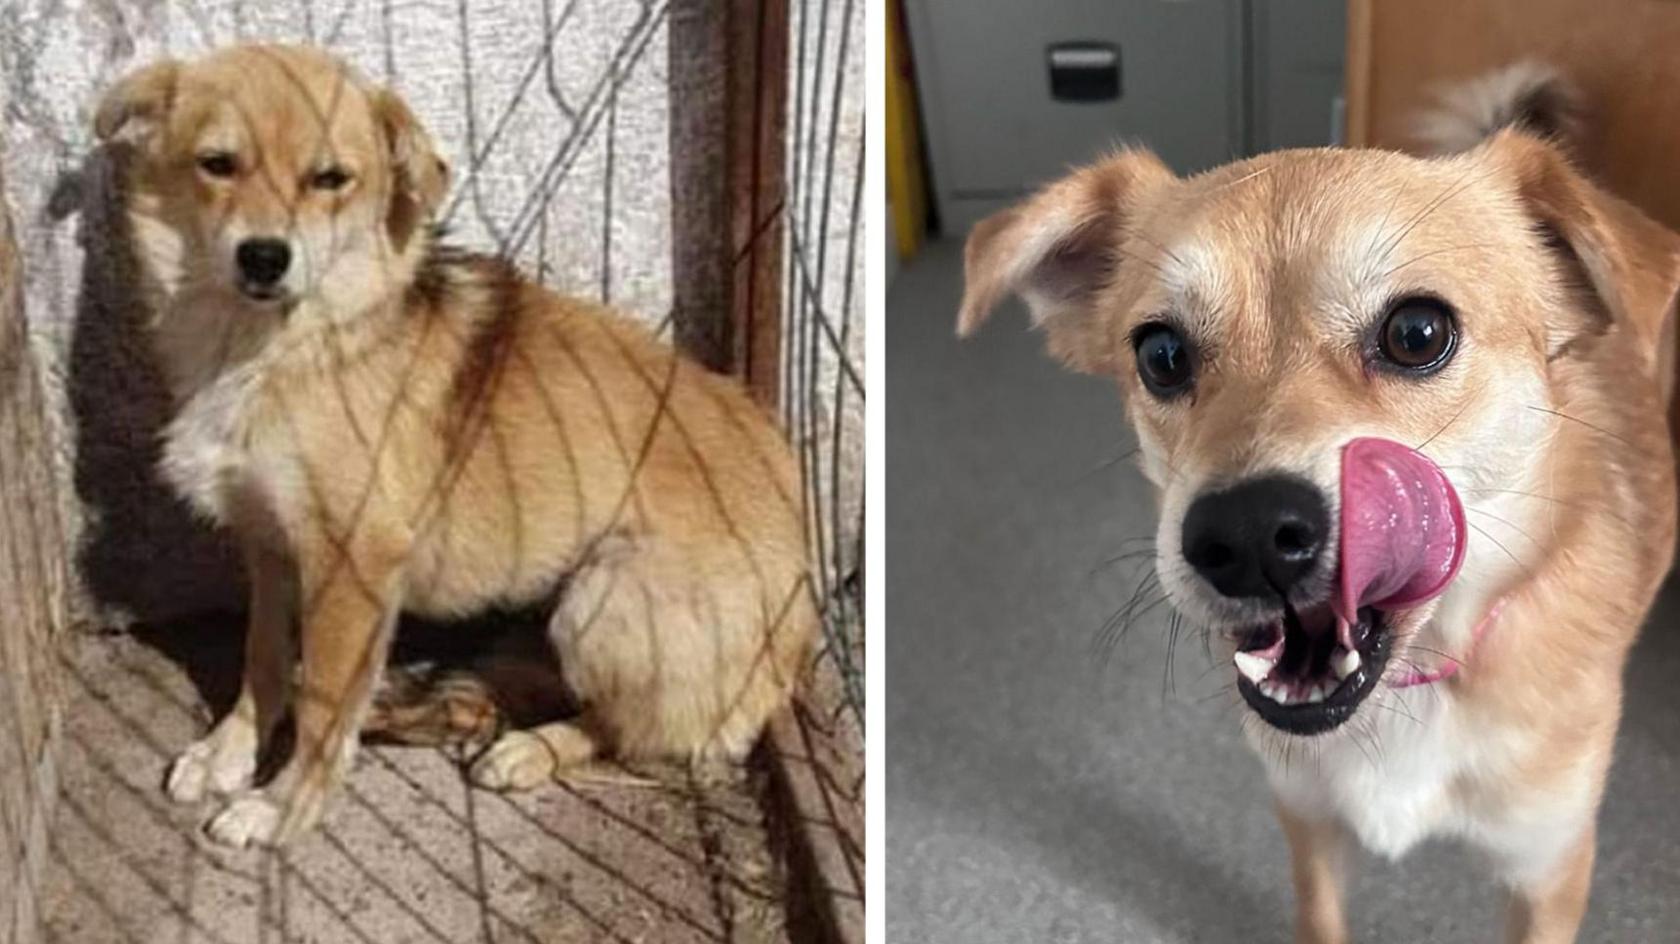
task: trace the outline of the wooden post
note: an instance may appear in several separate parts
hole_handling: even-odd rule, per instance
[[[782,278],[786,182],[786,150],[789,20],[788,0],[730,0],[729,139],[730,143],[729,188],[731,194],[730,257],[732,284],[730,319],[736,338],[734,350],[737,368],[759,402],[772,409],[778,405],[781,350]]]
[[[778,403],[781,332],[789,27],[787,0],[695,0],[673,6],[669,26],[674,299],[673,324],[677,344],[710,368],[742,377],[760,403],[772,408]]]

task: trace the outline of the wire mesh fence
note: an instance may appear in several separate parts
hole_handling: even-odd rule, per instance
[[[862,941],[864,872],[864,620],[865,581],[864,384],[865,302],[858,256],[863,244],[862,193],[866,155],[862,86],[863,4],[848,0],[801,0],[789,12],[785,187],[781,190],[786,262],[778,323],[780,347],[776,381],[781,415],[800,460],[804,516],[824,639],[813,696],[798,705],[797,737],[773,726],[780,749],[795,741],[798,760],[781,765],[808,799],[802,805],[823,824],[807,828],[820,852],[807,867],[818,876],[819,895],[827,899],[832,937]]]
[[[864,457],[864,303],[858,259],[863,237],[862,190],[866,149],[862,132],[861,3],[806,0],[793,10],[787,196],[788,266],[783,298],[782,417],[799,449],[812,557],[826,628],[827,653],[843,678],[846,703],[861,728],[864,710],[863,661]]]
[[[684,238],[682,172],[690,147],[675,77],[694,74],[686,59],[717,53],[674,44],[673,18],[716,15],[728,4],[681,0],[552,0],[508,5],[454,0],[318,0],[281,6],[236,0],[190,0],[169,4],[0,2],[0,158],[22,236],[29,344],[41,372],[44,455],[55,460],[66,546],[79,549],[74,611],[86,626],[140,626],[145,647],[111,639],[78,640],[60,667],[69,719],[50,894],[103,906],[59,913],[48,934],[64,940],[133,940],[136,928],[179,928],[184,940],[260,940],[304,912],[328,940],[386,940],[371,928],[402,926],[416,940],[694,939],[799,939],[798,927],[754,915],[774,903],[775,876],[766,874],[763,830],[739,792],[698,786],[652,799],[612,799],[571,791],[557,801],[475,800],[448,768],[377,749],[369,754],[382,782],[359,783],[334,822],[333,850],[254,871],[223,861],[184,836],[192,827],[147,781],[197,724],[192,654],[203,642],[158,631],[241,605],[233,559],[151,476],[167,405],[142,363],[147,341],[104,251],[108,168],[86,166],[88,117],[100,91],[137,63],[255,39],[323,44],[408,98],[457,171],[441,213],[454,241],[505,256],[542,283],[627,310],[668,338],[687,312],[676,291]],[[780,417],[800,459],[802,502],[824,631],[823,666],[840,681],[829,714],[846,713],[862,735],[863,303],[857,260],[862,237],[862,4],[798,1],[790,20]],[[845,794],[861,799],[861,753]],[[411,822],[382,813],[388,803],[411,811]],[[218,907],[243,917],[217,927]],[[583,822],[581,837],[553,824]],[[27,539],[55,548],[58,534]]]

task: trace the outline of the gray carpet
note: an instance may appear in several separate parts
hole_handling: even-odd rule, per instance
[[[1218,692],[1230,680],[1193,638],[1181,639],[1169,674],[1165,612],[1158,610],[1103,659],[1097,632],[1142,576],[1134,563],[1104,564],[1154,527],[1147,487],[1130,464],[1111,462],[1132,447],[1111,385],[1063,372],[1044,356],[1019,307],[1005,307],[977,339],[958,343],[951,331],[960,288],[960,246],[937,243],[898,275],[887,304],[887,923],[889,940],[911,944],[1289,941],[1292,905],[1284,840],[1273,818],[1259,763],[1240,742],[1233,709]],[[1582,942],[1680,942],[1680,606],[1680,590],[1668,589],[1632,659],[1626,715],[1606,806],[1591,909]],[[1505,901],[1464,848],[1436,842],[1394,864],[1364,856],[1350,885],[1350,918],[1358,941],[1475,942],[1499,939]]]

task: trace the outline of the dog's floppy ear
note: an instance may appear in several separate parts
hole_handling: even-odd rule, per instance
[[[1057,181],[1023,203],[981,221],[970,231],[965,250],[965,289],[958,319],[958,335],[969,336],[1007,295],[1018,295],[1027,303],[1034,325],[1045,329],[1051,353],[1075,370],[1101,373],[1111,366],[1111,340],[1103,335],[1093,306],[1095,297],[1112,276],[1128,213],[1142,192],[1174,179],[1171,171],[1147,150],[1126,150]]]
[[[143,135],[153,130],[162,123],[173,100],[181,64],[171,60],[162,60],[129,73],[108,91],[98,106],[93,125],[96,138],[107,142],[126,129]]]
[[[380,88],[373,93],[373,109],[387,140],[392,167],[391,195],[386,222],[392,239],[400,251],[418,226],[429,220],[440,204],[448,188],[450,173],[449,165],[440,157],[430,136],[403,100],[391,90]]]
[[[1548,356],[1566,353],[1571,340],[1617,328],[1631,332],[1654,366],[1662,366],[1665,395],[1670,381],[1668,341],[1680,277],[1680,236],[1586,179],[1556,147],[1519,132],[1506,131],[1493,138],[1487,147],[1513,172],[1526,211],[1540,229],[1580,300],[1567,323],[1548,326]]]

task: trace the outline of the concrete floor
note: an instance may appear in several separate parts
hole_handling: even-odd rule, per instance
[[[67,720],[59,768],[60,794],[43,905],[47,941],[62,944],[239,944],[292,941],[325,944],[639,942],[787,942],[782,879],[774,866],[754,775],[732,769],[700,784],[677,775],[661,786],[558,785],[508,797],[468,788],[459,766],[437,749],[367,747],[320,829],[283,854],[229,851],[209,844],[197,830],[211,809],[173,806],[160,789],[169,758],[204,730],[210,716],[204,701],[226,698],[227,672],[207,686],[206,665],[236,661],[239,633],[204,626],[147,635],[79,636],[66,660]],[[190,672],[164,653],[194,653]]]
[[[1044,356],[1019,307],[1005,307],[978,339],[959,343],[951,333],[960,289],[960,246],[936,243],[897,276],[887,304],[887,923],[889,940],[911,944],[1289,941],[1291,907],[1286,850],[1257,761],[1241,743],[1231,704],[1216,694],[1228,680],[1193,641],[1179,646],[1170,664],[1165,614],[1159,610],[1103,658],[1098,629],[1128,596],[1142,572],[1132,564],[1103,565],[1154,528],[1147,486],[1129,464],[1112,462],[1132,446],[1110,385],[1063,372]],[[1680,941],[1680,688],[1680,589],[1667,588],[1629,666],[1626,716],[1601,827],[1593,900],[1581,941],[1627,943]],[[1497,940],[1504,900],[1461,847],[1437,842],[1395,864],[1363,858],[1349,889],[1354,937],[1360,941],[1465,942]]]

